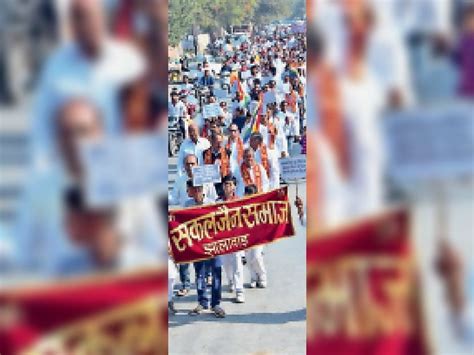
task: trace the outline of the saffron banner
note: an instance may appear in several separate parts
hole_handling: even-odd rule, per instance
[[[182,263],[208,259],[213,257],[247,249],[259,245],[269,243],[281,238],[294,236],[294,229],[291,214],[291,207],[288,200],[287,187],[283,187],[272,191],[237,200],[209,205],[169,211],[169,233],[170,247],[173,259],[178,263]]]

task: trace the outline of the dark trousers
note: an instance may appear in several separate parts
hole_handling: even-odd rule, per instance
[[[180,264],[179,267],[179,271],[180,281],[182,285],[181,288],[184,289],[189,290],[190,288],[190,272],[189,268],[190,264],[188,263],[184,264]]]
[[[222,273],[222,268],[216,257],[212,259],[193,263],[194,264],[196,276],[196,285],[198,297],[198,303],[205,308],[209,308],[209,298],[206,291],[206,277],[207,271],[209,268],[212,272],[211,302],[211,307],[214,307],[220,304],[221,299],[222,287],[221,281]]]

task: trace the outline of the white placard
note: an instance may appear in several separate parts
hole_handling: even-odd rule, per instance
[[[213,91],[214,95],[219,99],[224,99],[228,97],[229,97],[228,91],[224,89],[216,89],[216,87]]]
[[[212,104],[208,104],[203,106],[203,110],[202,113],[204,118],[215,117],[219,116],[220,110],[219,104],[215,103]]]
[[[246,80],[247,79],[251,77],[251,73],[250,70],[245,70],[247,71],[243,71],[241,74],[242,79]]]
[[[192,168],[193,178],[193,186],[201,186],[207,183],[221,183],[221,177],[219,165],[215,164],[207,164],[199,166]]]
[[[472,176],[474,172],[474,105],[466,103],[457,103],[430,109],[422,108],[391,115],[384,120],[385,124],[384,129],[387,145],[389,172],[394,180],[401,183],[406,182],[448,179],[464,176]]]
[[[83,141],[80,145],[80,156],[85,172],[85,192],[87,204],[91,206],[108,206],[116,204],[123,199],[166,191],[167,177],[167,169],[163,169],[163,157],[167,155],[166,140],[162,135],[152,134],[134,135],[119,136],[98,141]]]
[[[285,180],[299,180],[306,179],[306,164],[307,160],[305,155],[298,156],[287,158],[283,158],[279,159],[280,167],[280,171],[281,177]]]

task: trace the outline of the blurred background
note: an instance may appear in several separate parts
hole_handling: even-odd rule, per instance
[[[473,258],[474,246],[472,217],[474,212],[473,187],[474,149],[474,2],[459,0],[307,0],[308,33],[308,164],[308,190],[310,195],[319,197],[308,202],[308,213],[316,218],[308,218],[308,247],[315,244],[323,231],[372,217],[394,205],[402,205],[408,210],[411,221],[411,237],[416,266],[420,273],[421,293],[424,327],[434,354],[471,354],[474,350],[474,265]],[[314,294],[308,294],[308,300],[317,295],[317,289]],[[312,310],[308,301],[308,319]],[[308,334],[309,340],[316,335]]]
[[[36,335],[29,337],[28,345],[33,346],[39,333],[53,331],[70,326],[88,314],[88,320],[111,309],[123,308],[154,294],[154,302],[147,314],[152,325],[142,331],[162,332],[160,337],[131,338],[115,345],[134,352],[136,346],[150,350],[144,342],[153,342],[153,354],[166,352],[166,309],[160,305],[164,300],[167,251],[167,176],[166,157],[167,17],[167,2],[162,0],[24,0],[20,1],[0,0],[0,245],[1,311],[16,315],[0,327],[2,339],[14,339],[15,327],[24,326]],[[60,308],[69,298],[71,279],[76,295],[82,294],[87,305],[79,312]],[[92,293],[86,290],[98,283],[110,282],[118,288],[103,301],[107,288]],[[43,302],[55,320],[46,326],[36,307]],[[26,296],[22,290],[32,282],[40,284],[38,294]],[[121,297],[121,288],[128,289],[130,281],[136,283],[135,296]],[[17,352],[14,342],[1,353]],[[138,325],[126,317],[124,323],[134,327]],[[51,297],[61,301],[55,304],[51,307]],[[163,312],[159,323],[154,318]]]

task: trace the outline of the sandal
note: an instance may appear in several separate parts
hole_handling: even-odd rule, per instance
[[[189,290],[187,289],[181,289],[179,290],[178,290],[176,294],[178,297],[182,297],[187,295],[189,292]]]
[[[202,305],[199,305],[194,308],[194,309],[189,312],[189,315],[194,316],[200,315],[203,312],[204,308]]]
[[[218,318],[225,318],[226,314],[224,310],[219,306],[216,306],[212,308],[212,309],[217,319]]]

